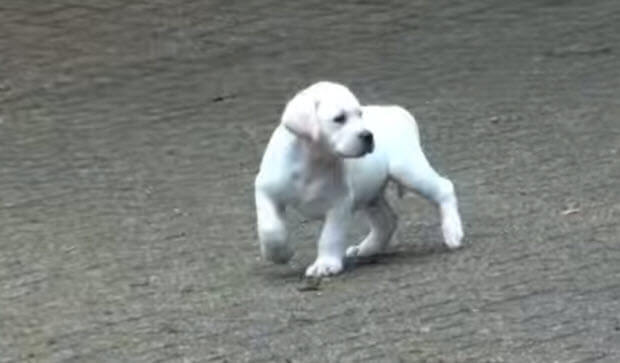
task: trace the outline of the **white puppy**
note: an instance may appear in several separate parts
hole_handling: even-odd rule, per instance
[[[275,130],[266,148],[255,183],[255,196],[260,247],[263,257],[277,263],[287,263],[294,253],[288,242],[284,218],[285,207],[292,206],[309,217],[324,218],[324,224],[318,243],[318,255],[316,261],[306,269],[306,276],[318,277],[336,274],[342,271],[344,257],[369,256],[384,251],[396,227],[396,216],[386,201],[384,193],[388,181],[394,181],[402,187],[416,191],[438,205],[441,215],[443,236],[448,247],[455,248],[460,246],[463,233],[453,184],[435,172],[422,152],[415,120],[406,110],[398,106],[362,106],[346,86],[330,82],[319,82],[301,91],[286,105],[280,124]],[[368,218],[371,233],[358,244],[347,248],[345,238],[355,210],[361,210]]]

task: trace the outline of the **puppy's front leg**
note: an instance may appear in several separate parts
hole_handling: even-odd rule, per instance
[[[294,254],[293,250],[289,245],[287,239],[287,235],[284,217],[284,206],[280,205],[261,189],[257,187],[255,191],[255,196],[257,220],[257,226],[261,253],[264,258],[275,263],[283,264],[288,262]]]
[[[306,277],[320,277],[338,274],[342,271],[345,252],[347,230],[353,216],[351,203],[337,203],[338,205],[328,211],[318,243],[318,253],[317,258],[313,264],[306,269]]]

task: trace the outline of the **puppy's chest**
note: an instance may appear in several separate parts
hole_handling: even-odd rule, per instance
[[[339,170],[305,170],[294,168],[290,171],[289,181],[293,190],[291,203],[301,212],[308,216],[315,217],[322,216],[335,202],[343,197],[346,193],[346,188],[343,182],[342,176]]]

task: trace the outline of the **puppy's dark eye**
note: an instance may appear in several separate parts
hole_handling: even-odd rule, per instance
[[[346,115],[345,114],[341,114],[339,115],[333,119],[334,122],[340,124],[341,124],[345,123],[346,119]]]

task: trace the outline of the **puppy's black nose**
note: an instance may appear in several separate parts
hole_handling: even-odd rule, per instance
[[[371,151],[374,145],[374,142],[372,133],[368,131],[362,131],[359,135],[360,138],[363,142],[368,148]]]

